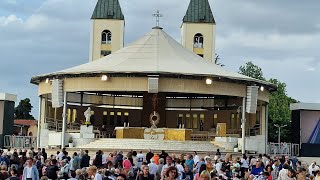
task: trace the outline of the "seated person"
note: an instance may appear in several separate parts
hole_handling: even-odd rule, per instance
[[[250,174],[257,176],[255,175],[261,175],[264,171],[265,170],[261,167],[261,163],[259,159],[257,159],[256,166],[252,169]]]

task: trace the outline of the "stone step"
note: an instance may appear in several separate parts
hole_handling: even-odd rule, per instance
[[[129,150],[133,149],[138,150],[145,150],[152,149],[158,151],[164,150],[169,151],[190,152],[194,151],[205,152],[213,152],[220,148],[214,145],[210,142],[196,141],[167,141],[165,140],[161,141],[155,140],[133,139],[118,139],[106,138],[104,139],[98,139],[86,145],[80,146],[76,148],[87,149],[104,149],[125,150]]]

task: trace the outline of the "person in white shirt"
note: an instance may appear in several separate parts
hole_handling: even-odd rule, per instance
[[[148,164],[149,169],[149,173],[153,175],[155,176],[153,177],[156,177],[157,169],[157,165],[156,165],[154,160],[152,157],[150,161],[152,163]]]
[[[181,166],[181,162],[180,159],[177,159],[176,165],[175,165],[177,169],[177,171],[179,175],[178,179],[181,180],[182,180],[183,172],[184,174],[184,169],[182,165]]]
[[[97,168],[96,166],[90,166],[87,170],[87,172],[89,176],[90,180],[92,178],[95,180],[102,180],[102,176],[98,173]]]
[[[200,157],[198,156],[196,151],[194,151],[194,160],[193,158],[194,162],[194,165],[197,166],[197,163],[200,161]]]
[[[64,148],[63,148],[60,153],[56,156],[57,160],[61,161],[62,159],[65,155],[64,153],[66,149]]]
[[[139,154],[137,154],[138,163],[137,164],[138,169],[139,167],[140,169],[142,164],[146,159],[144,153],[143,155],[141,150]]]
[[[309,174],[314,175],[314,171],[315,172],[320,169],[319,168],[318,166],[317,166],[315,161],[314,160],[310,166],[309,165],[308,171],[309,169]]]

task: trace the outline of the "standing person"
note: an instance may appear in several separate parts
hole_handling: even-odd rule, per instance
[[[155,176],[154,175],[149,173],[149,167],[147,166],[143,166],[142,172],[143,173],[138,176],[138,180],[154,180],[155,178]]]
[[[164,163],[164,159],[160,158],[159,160],[159,164],[157,166],[157,174],[156,172],[157,179],[160,179],[161,177],[162,167],[163,169]]]
[[[33,160],[34,159],[30,158],[27,160],[27,164],[24,169],[23,172],[22,180],[39,180],[39,173],[37,168],[34,164],[33,166]]]
[[[89,179],[100,180],[102,180],[102,176],[98,173],[97,168],[96,166],[90,166],[87,170],[88,176],[89,174]]]
[[[163,167],[161,173],[162,176],[165,175],[166,172],[169,167],[174,166],[172,163],[172,158],[169,156],[167,156],[166,159],[166,163]]]
[[[186,159],[185,165],[188,166],[191,171],[192,171],[195,163],[194,162],[192,155],[188,154],[187,157],[187,161]]]
[[[80,169],[80,158],[79,158],[77,153],[75,151],[73,155],[73,156],[70,162],[70,171],[77,171],[75,170]]]
[[[200,131],[203,131],[204,129],[204,123],[202,119],[200,122]]]
[[[243,179],[245,172],[247,172],[249,169],[249,161],[246,155],[247,154],[243,154],[241,160],[240,159],[241,165],[241,169],[240,167],[241,173],[242,174],[240,174]]]
[[[149,169],[149,173],[155,177],[156,177],[157,169],[157,164],[156,166],[155,161],[152,157],[150,164],[148,164]]]
[[[221,156],[221,154],[220,149],[217,149],[216,156],[218,156],[218,160]]]
[[[154,156],[154,154],[150,148],[148,152],[146,155],[146,160],[149,165],[151,158],[155,157]]]
[[[133,164],[131,164],[135,167],[137,167],[138,163],[137,153],[138,152],[134,151],[132,153]]]
[[[47,156],[47,151],[46,153],[45,148],[42,148],[42,155],[45,161],[48,157]]]
[[[196,151],[194,151],[194,160],[193,158],[195,166],[197,165],[197,164],[200,160],[200,158]]]
[[[132,165],[130,161],[130,159],[129,161],[127,157],[125,157],[122,163],[122,166],[126,176],[127,174],[128,176],[128,173],[132,167]]]
[[[57,161],[56,159],[52,159],[51,162],[51,164],[48,168],[47,166],[46,173],[47,171],[47,176],[49,179],[53,179],[53,180],[57,179],[57,176],[59,169],[57,165]]]
[[[173,166],[169,167],[166,171],[165,176],[166,176],[166,180],[176,180],[178,178],[178,174],[177,169]]]
[[[11,177],[7,178],[10,180],[20,180],[20,178],[18,176],[18,171],[17,170],[13,168],[13,169],[10,170]]]
[[[138,159],[137,167],[140,168],[141,168],[142,163],[145,161],[145,157],[143,153],[142,152],[141,150],[138,155],[137,153],[137,161]]]
[[[158,156],[161,158],[165,160],[168,155],[164,150],[162,150],[160,155]]]
[[[184,172],[184,168],[181,164],[181,163],[180,159],[177,159],[176,163],[175,167],[176,166],[178,172],[179,178],[181,180],[182,180],[182,177]]]
[[[97,168],[101,168],[102,166],[102,152],[100,149],[96,154],[94,161],[94,163],[93,163]]]
[[[85,152],[81,159],[80,167],[82,168],[87,167],[89,167],[90,156],[88,154],[88,150],[85,150]]]

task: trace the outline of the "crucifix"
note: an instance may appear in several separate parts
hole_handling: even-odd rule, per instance
[[[159,27],[160,16],[161,17],[163,17],[162,13],[161,15],[158,9],[157,12],[158,13],[151,15],[154,17],[156,17],[156,26]]]

